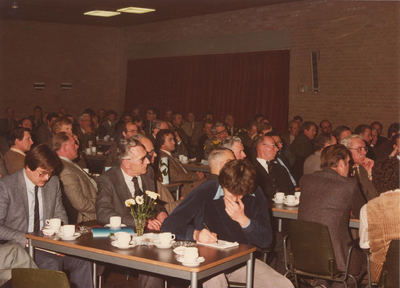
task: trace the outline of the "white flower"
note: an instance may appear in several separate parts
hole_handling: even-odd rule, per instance
[[[150,191],[147,190],[146,193],[149,197],[155,200],[159,197],[161,196],[157,193]]]
[[[144,201],[143,195],[141,196],[136,196],[135,199],[137,204],[141,205],[145,202]]]
[[[125,202],[125,204],[128,208],[129,207],[136,204],[134,199],[130,198],[131,199],[127,199]]]

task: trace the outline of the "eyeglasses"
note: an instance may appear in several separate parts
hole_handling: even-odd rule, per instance
[[[138,164],[144,164],[145,159],[147,158],[147,153],[143,158],[139,159],[123,158],[121,158],[121,160],[136,161],[140,163]]]
[[[272,147],[273,148],[278,148],[276,144],[264,143],[262,144],[264,145],[268,145]]]
[[[350,150],[355,150],[359,153],[362,153],[360,152],[365,151],[367,154],[368,150],[368,147],[359,147],[357,148],[347,148]]]
[[[39,171],[37,168],[36,170],[39,176],[40,177],[42,178],[46,176],[47,175],[50,179],[51,175],[52,177],[53,171],[49,172],[45,171]]]
[[[216,134],[220,135],[228,132],[227,131],[226,129],[223,130],[217,133]]]

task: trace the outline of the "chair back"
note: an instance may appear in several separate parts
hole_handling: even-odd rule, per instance
[[[31,287],[40,288],[56,287],[59,288],[70,288],[69,282],[67,277],[65,273],[61,271],[47,270],[43,269],[21,268],[15,268],[11,270],[12,276],[11,282],[13,288],[33,288]]]
[[[395,239],[390,242],[389,248],[387,252],[386,259],[383,265],[382,272],[378,285],[387,288],[396,288],[400,287],[399,278],[400,277],[399,272],[400,267],[399,266],[400,251],[399,248],[400,239]]]
[[[294,269],[297,269],[309,273],[333,277],[336,275],[340,274],[336,262],[329,231],[326,225],[319,223],[301,220],[291,220],[290,235],[291,240],[290,245],[291,249],[290,258],[291,256],[290,262]]]

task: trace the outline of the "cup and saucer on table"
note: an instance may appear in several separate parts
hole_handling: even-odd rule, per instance
[[[45,221],[46,225],[46,226],[42,228],[42,231],[45,236],[51,236],[60,229],[61,225],[61,219],[57,218],[51,218],[53,219],[48,219]]]
[[[117,240],[111,242],[111,245],[120,249],[128,249],[137,246],[137,244],[136,242],[131,240],[131,235],[127,232],[119,232],[117,233],[116,234]]]
[[[183,164],[188,164],[189,162],[189,160],[187,156],[183,155],[179,155],[179,161]]]
[[[288,206],[297,206],[299,203],[299,199],[295,199],[297,198],[293,195],[287,195],[285,198],[283,203]]]
[[[173,234],[169,232],[164,232],[166,233],[162,233],[158,234],[159,239],[158,240],[154,240],[153,243],[157,248],[163,249],[167,249],[171,247],[174,241],[173,241],[175,238],[175,234]]]
[[[205,260],[205,258],[203,257],[199,257],[198,250],[198,248],[196,247],[185,247],[183,251],[183,255],[179,254],[178,253],[177,261],[182,263],[185,266],[191,267],[195,267],[204,262]]]
[[[81,236],[81,233],[75,231],[75,225],[63,225],[65,226],[61,226],[59,231],[56,231],[56,235],[63,240],[69,241],[74,240]]]
[[[105,225],[104,227],[113,229],[117,229],[121,227],[127,227],[126,224],[121,224],[121,217],[119,216],[113,216],[111,217],[110,218],[110,223]]]
[[[272,198],[272,201],[276,204],[283,204],[285,199],[285,193],[283,192],[277,192],[274,196],[274,198]]]

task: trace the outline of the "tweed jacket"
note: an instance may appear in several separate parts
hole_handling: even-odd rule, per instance
[[[351,213],[357,218],[359,218],[360,209],[366,203],[362,196],[355,179],[341,176],[334,170],[330,168],[325,168],[320,171],[316,171],[312,174],[304,175],[300,182],[300,187],[302,192],[298,212],[298,219],[321,223],[327,225],[330,234],[337,263],[339,269],[344,271],[348,249],[348,243],[352,241],[348,227]],[[362,260],[365,258],[360,251],[353,250],[352,260],[350,269],[356,276],[360,271]]]
[[[20,153],[11,149],[5,153],[4,158],[4,159],[8,174],[12,174],[21,169],[24,168],[25,155],[23,155]]]
[[[27,190],[24,177],[25,169],[22,169],[11,175],[0,178],[0,240],[5,240],[11,243],[17,243],[24,247],[25,247],[26,243],[25,233],[28,232],[29,211]],[[43,216],[43,221],[52,218],[60,218],[63,224],[68,224],[68,219],[62,203],[61,191],[58,176],[52,176],[46,184],[41,189],[42,194]],[[41,223],[44,228],[45,223]]]
[[[74,165],[74,164],[63,159],[61,159],[63,166],[63,168],[59,176],[62,186],[62,191],[66,198],[65,200],[69,202],[69,206],[70,205],[77,210],[77,216],[76,223],[81,223],[79,222],[86,221],[95,220],[96,218],[95,202],[97,197],[97,189],[85,173],[85,172]],[[73,221],[69,218],[70,222]]]

